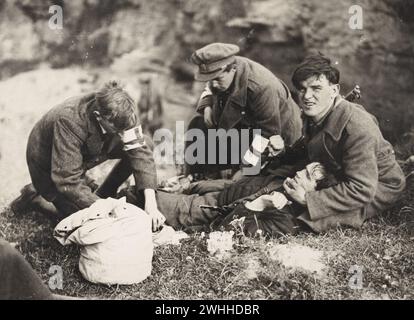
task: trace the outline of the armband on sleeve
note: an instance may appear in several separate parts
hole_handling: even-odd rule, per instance
[[[143,134],[141,125],[138,126],[133,128],[125,131],[122,133],[121,138],[124,144],[123,150],[126,151],[139,148],[145,146],[145,142]]]

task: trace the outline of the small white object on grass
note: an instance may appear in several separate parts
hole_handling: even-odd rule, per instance
[[[188,234],[182,231],[176,231],[170,226],[168,226],[164,225],[162,229],[159,232],[153,233],[153,241],[154,247],[170,244],[174,245],[178,245],[180,244],[180,240],[183,239],[188,238]]]
[[[295,244],[277,244],[269,247],[269,255],[271,259],[279,262],[285,267],[289,269],[307,271],[322,276],[325,274],[326,265],[322,262],[323,252],[306,246]]]
[[[233,249],[233,238],[234,232],[232,231],[223,231],[225,232],[218,231],[214,231],[216,232],[212,232],[209,234],[209,238],[207,241],[207,249],[211,255],[221,255]]]

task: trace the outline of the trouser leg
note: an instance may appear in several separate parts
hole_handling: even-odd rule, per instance
[[[37,275],[30,265],[18,251],[13,248],[5,241],[0,240],[0,300],[7,299],[20,300],[24,299],[26,300],[31,299],[35,300],[52,299],[52,294]]]
[[[203,195],[211,192],[215,192],[224,190],[226,186],[232,184],[233,182],[232,180],[226,179],[218,179],[214,180],[204,180],[191,183],[188,189],[185,190],[185,194],[194,194]]]
[[[219,215],[218,211],[200,207],[200,205],[217,206],[219,192],[211,192],[201,196],[196,194],[189,195],[181,194],[174,194],[161,191],[157,191],[156,196],[158,208],[166,218],[166,224],[171,226],[176,229],[180,229],[195,226],[207,226]],[[118,197],[126,196],[128,202],[138,206],[143,209],[145,205],[145,197],[141,194],[136,194],[133,188],[129,187],[121,191],[118,195]]]
[[[172,194],[164,192],[157,192],[157,201],[159,210],[163,213],[166,218],[166,223],[171,226],[177,229],[199,226],[207,227],[219,214],[219,212],[215,210],[199,207],[203,205],[212,206],[217,206],[217,201],[219,192],[211,192],[203,195],[191,194],[193,195],[177,194]]]
[[[167,193],[162,191],[157,191],[156,194],[157,206],[161,213],[165,216],[166,220],[166,224],[178,229],[182,228],[178,221],[178,216],[181,214],[186,214],[181,210],[185,210],[184,207],[179,207],[178,205],[182,200],[184,198],[189,198],[193,196],[188,195]],[[129,187],[120,191],[117,197],[120,198],[125,196],[128,203],[134,204],[142,209],[145,209],[145,197],[143,192],[136,192],[134,187]]]
[[[184,227],[207,226],[216,218],[220,215],[219,211],[209,208],[204,208],[200,206],[207,206],[212,207],[217,206],[218,202],[218,196],[220,192],[211,192],[203,195],[192,195],[187,198],[182,198],[178,205],[179,210],[178,220],[180,224]]]

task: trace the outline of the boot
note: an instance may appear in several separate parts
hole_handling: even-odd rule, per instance
[[[56,216],[59,214],[54,204],[50,202],[45,199],[39,194],[37,192],[32,184],[28,184],[21,189],[21,195],[11,202],[10,206],[12,211],[17,215],[26,213],[30,211],[36,211],[47,214],[47,215]]]
[[[27,212],[31,210],[32,210],[33,200],[38,194],[33,185],[29,184],[25,186],[20,190],[21,194],[16,199],[11,202],[10,207],[12,211],[16,214],[19,214]]]
[[[59,213],[57,209],[53,203],[48,201],[41,196],[42,195],[38,195],[33,199],[32,204],[33,211],[34,210],[40,212],[49,216],[52,218],[54,218],[58,219],[62,218],[59,214]]]

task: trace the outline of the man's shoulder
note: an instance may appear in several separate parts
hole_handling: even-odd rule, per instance
[[[369,125],[374,124],[372,125],[377,125],[377,123],[375,117],[370,113],[360,104],[355,103],[348,101],[344,99],[340,104],[338,109],[341,113],[345,114],[351,124],[362,125],[368,124]]]
[[[88,106],[94,99],[94,94],[87,94],[83,95],[75,96],[67,99],[54,107],[49,111],[50,117],[53,120],[65,119],[70,122],[75,122],[84,121],[87,116],[88,110]]]
[[[69,98],[49,110],[39,121],[36,125],[34,130],[47,131],[54,130],[54,128],[59,127],[68,132],[71,132],[80,138],[85,139],[90,129],[90,117],[88,109],[88,106],[94,98],[94,94],[86,94]]]
[[[236,60],[241,66],[242,72],[246,73],[247,78],[249,83],[262,85],[267,84],[269,79],[275,79],[276,77],[271,71],[261,64],[248,58],[244,57],[236,56]]]
[[[345,129],[348,134],[359,134],[363,132],[366,134],[376,134],[379,129],[377,122],[374,116],[367,111],[362,105],[350,102],[344,99],[343,99],[333,111],[327,126],[327,130],[335,139],[339,139]]]
[[[280,96],[289,96],[288,90],[286,85],[271,71],[264,66],[259,63],[244,57],[240,57],[245,65],[245,67],[247,74],[247,88],[250,92],[255,93],[262,93],[266,91],[271,92],[280,92]]]

